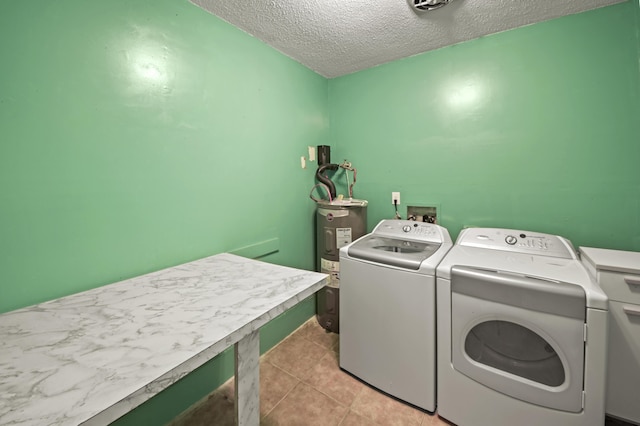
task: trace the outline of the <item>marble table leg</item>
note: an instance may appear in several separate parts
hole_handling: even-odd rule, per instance
[[[235,378],[236,424],[239,426],[258,426],[260,419],[259,396],[259,365],[260,347],[259,330],[255,330],[243,338],[235,344]]]

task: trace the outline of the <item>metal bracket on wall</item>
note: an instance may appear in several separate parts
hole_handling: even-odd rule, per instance
[[[253,259],[257,259],[262,257],[279,251],[279,237],[274,237],[263,241],[259,242],[238,248],[234,250],[229,251],[229,253]]]

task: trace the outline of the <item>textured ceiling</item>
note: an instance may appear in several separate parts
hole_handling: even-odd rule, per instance
[[[190,0],[195,4],[263,41],[323,76],[331,78],[351,73],[377,65],[442,47],[522,26],[621,2],[626,0],[453,0],[448,5],[432,11],[416,13],[406,0],[248,0],[240,1],[218,0]]]

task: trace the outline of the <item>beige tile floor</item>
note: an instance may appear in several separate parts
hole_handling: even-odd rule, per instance
[[[316,319],[312,318],[260,358],[260,399],[261,425],[266,426],[339,426],[379,425],[404,426],[451,425],[436,415],[429,414],[393,399],[366,385],[339,369],[338,355],[339,351],[339,335],[328,333],[318,325]],[[169,426],[225,426],[234,424],[234,380],[229,381],[174,420]]]

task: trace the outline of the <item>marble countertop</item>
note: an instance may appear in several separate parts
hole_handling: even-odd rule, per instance
[[[158,393],[264,324],[326,285],[326,275],[266,263],[228,254],[220,254],[0,315],[0,425],[49,425],[108,424]]]

